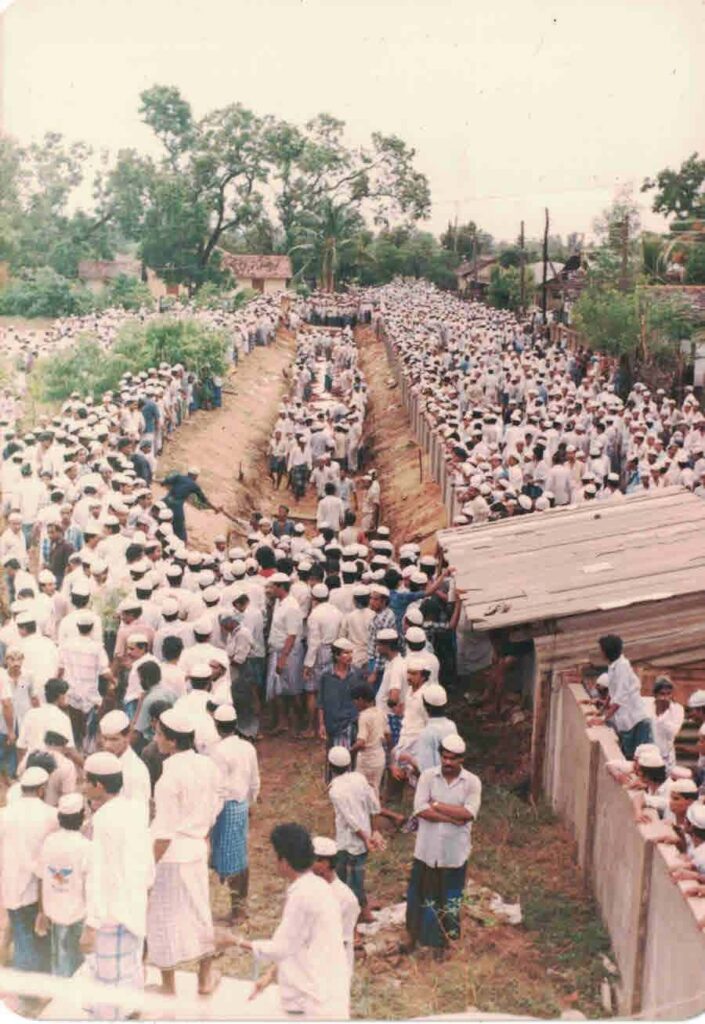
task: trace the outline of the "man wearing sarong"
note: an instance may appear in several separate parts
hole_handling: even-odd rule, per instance
[[[194,746],[196,726],[193,719],[177,708],[171,708],[162,713],[157,724],[155,736],[159,752],[165,756],[162,773],[154,792],[155,816],[151,827],[156,865],[155,883],[150,895],[147,916],[147,937],[149,960],[162,971],[161,992],[175,995],[175,970],[182,963],[198,961],[198,992],[202,995],[210,995],[218,984],[219,976],[212,966],[215,949],[213,922],[210,904],[207,856],[207,838],[220,810],[218,770],[211,759],[195,752]]]
[[[154,877],[154,865],[146,818],[135,812],[135,803],[123,796],[123,774],[120,759],[106,750],[89,755],[84,764],[86,798],[93,810],[91,852],[86,887],[86,917],[80,944],[82,953],[89,954],[95,980],[111,986],[140,988],[144,985],[143,966],[143,951],[146,928],[147,894]],[[107,1002],[92,1008],[92,1015],[97,1019],[119,1019],[128,1015]]]
[[[211,866],[217,873],[221,882],[226,881],[230,890],[231,910],[228,923],[234,923],[240,916],[247,898],[249,881],[248,840],[249,808],[256,802],[260,787],[258,760],[254,745],[237,735],[238,720],[234,706],[228,703],[218,706],[213,715],[220,740],[208,751],[220,772],[220,794],[223,804],[211,835]]]
[[[460,913],[471,844],[471,827],[478,814],[481,800],[481,780],[462,767],[466,745],[458,734],[448,734],[441,741],[441,765],[422,771],[415,791],[414,814],[419,822],[411,874],[407,894],[406,925],[410,940],[404,950],[409,951],[417,944],[433,947],[441,958],[450,941],[460,935]]]

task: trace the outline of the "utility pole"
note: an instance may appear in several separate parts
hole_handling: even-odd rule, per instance
[[[526,310],[525,291],[525,237],[524,220],[521,221],[519,241],[520,249],[520,311],[523,316]]]
[[[478,252],[477,239],[477,229],[475,228],[473,235],[473,270],[474,290],[475,294],[473,298],[478,299]]]
[[[545,207],[545,223],[543,243],[543,264],[542,287],[542,321],[545,326],[547,322],[547,277],[548,255],[549,214],[549,210]]]

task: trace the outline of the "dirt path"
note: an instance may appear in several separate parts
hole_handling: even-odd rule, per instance
[[[276,419],[278,406],[288,388],[283,372],[291,364],[295,346],[293,335],[280,328],[274,345],[257,348],[239,364],[226,383],[222,410],[198,412],[176,433],[174,441],[168,445],[159,465],[159,476],[173,470],[183,472],[191,464],[201,468],[199,482],[209,499],[232,514],[246,517],[255,508],[271,511],[273,489],[266,472],[266,446]],[[186,511],[189,542],[196,547],[210,549],[215,536],[233,525],[224,517],[189,506]]]
[[[445,508],[442,501],[440,488],[430,477],[427,462],[413,436],[398,386],[392,377],[384,346],[377,341],[373,328],[363,327],[356,330],[356,340],[360,350],[360,363],[368,383],[370,400],[368,410],[368,440],[374,465],[379,475],[382,498],[382,519],[400,542],[415,542],[421,544],[424,553],[436,553],[435,532],[447,525]],[[423,481],[420,473],[423,465]]]

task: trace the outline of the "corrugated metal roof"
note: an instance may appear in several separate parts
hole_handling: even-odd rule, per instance
[[[440,531],[437,537],[455,574],[467,618],[477,630],[497,629],[600,611],[611,611],[639,603],[662,601],[681,595],[705,592],[705,502],[683,488],[669,488],[655,494],[629,496],[622,501],[556,509],[493,523]]]

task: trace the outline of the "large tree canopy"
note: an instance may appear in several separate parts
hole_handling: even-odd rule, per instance
[[[700,159],[697,153],[693,153],[683,162],[678,170],[667,168],[660,171],[654,179],[646,178],[641,187],[642,192],[656,190],[652,207],[654,212],[673,215],[679,220],[695,217],[705,217],[705,159]]]

